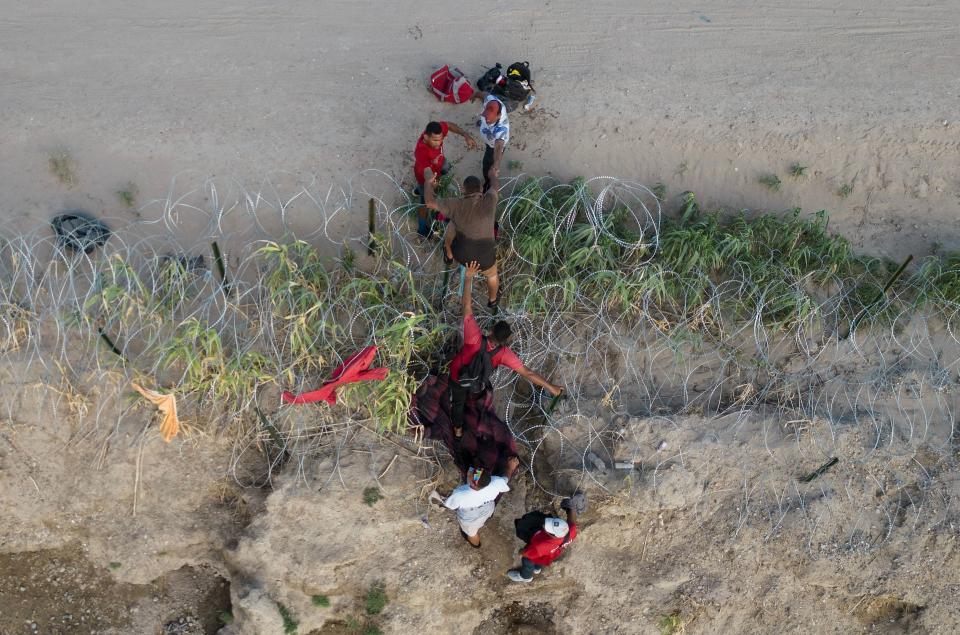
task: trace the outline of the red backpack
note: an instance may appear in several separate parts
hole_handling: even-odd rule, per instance
[[[450,69],[448,65],[445,65],[432,74],[430,78],[431,89],[438,100],[458,104],[468,101],[475,92],[469,81],[458,68]]]

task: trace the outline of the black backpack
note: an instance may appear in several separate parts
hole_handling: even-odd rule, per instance
[[[492,93],[498,81],[502,75],[502,64],[497,63],[494,67],[490,68],[484,75],[477,80],[476,85],[479,90],[485,92]]]
[[[518,81],[526,82],[532,86],[532,76],[529,69],[529,62],[523,61],[525,62],[516,62],[510,65],[507,70],[506,76],[508,80],[511,79]]]
[[[529,69],[529,61],[511,63],[504,74],[501,64],[498,63],[477,80],[477,86],[479,90],[490,93],[500,98],[505,102],[508,112],[512,112],[519,104],[525,102],[533,91],[532,76]]]
[[[467,364],[461,367],[458,380],[458,384],[472,393],[479,393],[492,388],[491,379],[493,371],[492,357],[503,347],[498,346],[491,350],[487,351],[487,338],[482,336],[480,349]]]

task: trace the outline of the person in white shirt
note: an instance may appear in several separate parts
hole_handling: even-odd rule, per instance
[[[494,170],[494,176],[498,176],[500,163],[510,136],[510,129],[506,106],[499,98],[488,93],[483,100],[483,110],[478,121],[479,131],[486,145],[485,151],[482,163],[482,173],[484,177],[483,193],[490,188],[490,169]]]
[[[456,511],[461,534],[474,548],[480,548],[481,542],[478,533],[480,529],[494,512],[496,500],[500,494],[509,491],[508,480],[520,464],[516,456],[507,460],[507,472],[505,476],[491,476],[487,469],[470,467],[467,473],[467,482],[457,487],[443,503],[446,508]]]

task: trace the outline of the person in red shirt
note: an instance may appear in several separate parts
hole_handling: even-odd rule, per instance
[[[527,368],[513,351],[508,347],[512,332],[508,322],[502,320],[495,323],[491,331],[485,335],[481,331],[474,317],[472,307],[472,281],[480,269],[480,264],[475,261],[467,264],[462,304],[463,316],[463,346],[453,359],[450,366],[451,415],[455,438],[462,437],[463,413],[467,397],[476,397],[484,392],[485,388],[476,393],[461,384],[460,374],[465,365],[469,365],[473,359],[480,351],[481,345],[485,340],[487,350],[491,355],[491,365],[493,369],[502,365],[508,367],[532,383],[545,389],[553,396],[559,395],[564,391],[561,387],[551,383],[537,373]]]
[[[532,581],[534,574],[542,572],[542,567],[548,566],[563,554],[566,548],[577,537],[577,528],[576,523],[577,513],[573,505],[566,507],[567,517],[566,521],[556,517],[546,517],[543,527],[533,535],[528,543],[521,551],[521,568],[508,571],[507,575],[513,582],[528,582]]]
[[[418,212],[418,233],[426,238],[430,235],[427,209],[425,205],[434,200],[434,190],[438,183],[439,177],[447,172],[446,162],[443,152],[443,143],[448,133],[452,132],[463,137],[468,148],[472,150],[478,147],[476,142],[470,134],[455,124],[443,121],[439,122],[431,121],[426,127],[415,147],[414,154],[414,174],[419,192],[421,207]]]

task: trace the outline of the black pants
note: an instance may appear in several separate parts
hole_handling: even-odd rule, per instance
[[[451,379],[450,384],[451,410],[451,419],[455,429],[463,427],[463,415],[466,400],[470,393],[467,389],[461,386],[455,381]]]
[[[455,381],[451,379],[449,384],[449,388],[451,400],[451,418],[454,428],[463,428],[463,415],[466,401],[468,397],[478,400],[481,399],[485,391],[474,393],[465,388]]]
[[[482,171],[484,182],[483,193],[487,192],[490,186],[490,181],[488,173],[494,162],[494,157],[495,149],[488,145],[485,151],[482,162]]]

